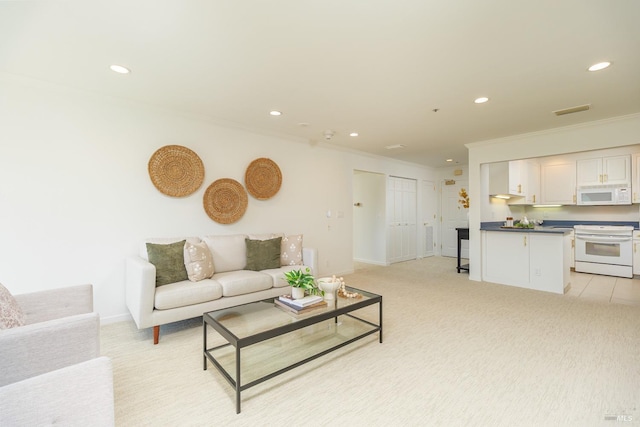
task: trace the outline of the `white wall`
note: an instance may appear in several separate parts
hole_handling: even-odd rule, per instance
[[[557,128],[551,130],[468,144],[469,152],[469,162],[470,196],[471,200],[480,200],[482,185],[481,165],[485,163],[565,154],[633,145],[640,143],[640,113],[606,120],[596,121],[580,125]],[[481,281],[481,246],[479,229],[481,220],[482,204],[472,204],[470,208],[470,279]]]
[[[306,246],[318,248],[321,275],[352,272],[353,203],[351,179],[356,169],[417,179],[434,179],[436,172],[421,166],[314,145],[217,125],[200,118],[121,100],[84,93],[28,79],[0,73],[0,281],[15,294],[81,283],[93,283],[95,291],[95,306],[105,320],[127,317],[124,296],[124,269],[126,256],[137,253],[142,240],[148,237],[271,232],[303,233]],[[222,225],[210,220],[202,206],[202,197],[208,185],[218,178],[233,178],[242,183],[247,164],[259,157],[269,157],[279,165],[283,176],[282,186],[276,197],[260,202],[250,196],[246,215],[235,224]],[[196,193],[184,198],[171,198],[160,193],[150,181],[147,169],[149,158],[158,148],[170,144],[184,145],[198,153],[205,166],[205,183]],[[343,218],[325,216],[328,210],[343,213]]]

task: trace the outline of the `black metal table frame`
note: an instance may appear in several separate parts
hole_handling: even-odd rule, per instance
[[[375,296],[349,305],[324,312],[276,328],[243,338],[239,338],[205,312],[203,316],[203,369],[207,371],[207,359],[215,366],[236,391],[236,413],[239,414],[241,410],[241,392],[247,389],[345,346],[379,331],[379,343],[382,343],[382,296],[376,294]],[[260,342],[273,338],[334,318],[337,324],[339,315],[344,315],[374,327],[371,331],[366,332],[337,345],[325,350],[243,385],[241,381],[241,365],[240,361],[241,349]],[[227,346],[235,346],[235,352],[236,382],[214,357],[211,352]],[[379,325],[347,313],[355,311],[379,303]],[[209,325],[225,339],[228,343],[207,349],[207,325]],[[357,289],[346,287],[351,292],[364,292]]]

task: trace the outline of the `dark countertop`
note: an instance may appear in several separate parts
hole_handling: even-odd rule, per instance
[[[488,231],[511,232],[517,232],[521,233],[526,232],[540,233],[561,234],[566,234],[572,232],[573,228],[558,226],[536,226],[533,228],[504,228],[500,226],[491,225],[483,226],[479,229],[482,231]]]
[[[484,231],[521,232],[535,232],[559,234],[564,234],[573,230],[574,225],[619,225],[632,226],[637,230],[639,227],[639,223],[631,221],[583,221],[573,220],[569,221],[559,220],[545,220],[543,224],[532,229],[518,228],[501,228],[505,222],[482,222],[479,230]]]

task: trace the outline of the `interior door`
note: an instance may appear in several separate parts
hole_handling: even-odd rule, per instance
[[[437,194],[435,182],[429,181],[422,181],[422,207],[421,211],[422,215],[422,232],[420,237],[422,244],[418,246],[421,248],[421,256],[426,257],[434,255],[437,244],[435,236],[435,232],[437,223]]]
[[[457,257],[457,232],[456,228],[468,227],[468,209],[464,208],[459,202],[460,198],[459,193],[460,189],[464,188],[468,193],[468,185],[467,181],[451,181],[443,181],[441,186],[442,192],[442,212],[441,219],[442,223],[441,230],[441,252],[442,256]],[[468,241],[463,239],[461,254],[462,258],[468,258]]]

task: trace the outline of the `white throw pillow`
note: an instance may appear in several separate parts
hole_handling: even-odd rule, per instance
[[[195,282],[213,277],[214,269],[213,258],[208,246],[205,242],[195,243],[186,242],[184,249],[184,260],[185,266],[189,280]]]
[[[281,253],[281,266],[296,265],[303,265],[302,252],[302,247],[303,235],[301,234],[299,235],[291,235],[283,237],[281,243],[282,252]]]
[[[20,326],[24,326],[25,322],[25,315],[15,299],[7,289],[0,283],[0,329],[7,329]]]

